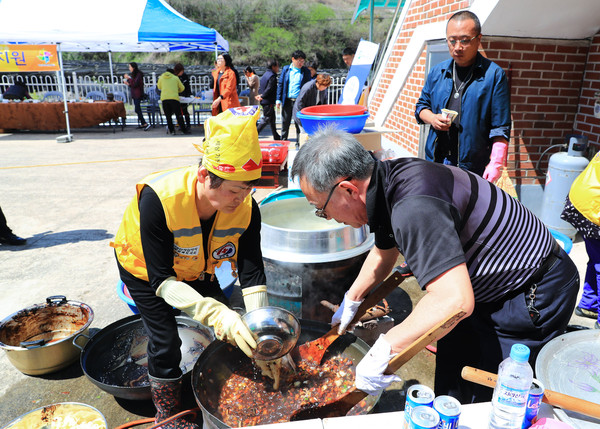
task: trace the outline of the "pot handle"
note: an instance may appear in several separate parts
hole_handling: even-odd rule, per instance
[[[59,305],[63,304],[67,302],[66,296],[62,295],[55,295],[46,298],[46,303],[50,305],[52,304]]]
[[[32,349],[44,346],[46,343],[44,339],[38,339],[40,340],[26,341],[20,343],[20,347],[22,347],[28,349]]]
[[[80,349],[82,351],[83,351],[85,346],[89,340],[90,338],[90,337],[82,333],[75,336],[72,341],[73,345]],[[86,340],[84,346],[79,346],[81,345],[77,344],[77,340],[81,337],[84,337]]]

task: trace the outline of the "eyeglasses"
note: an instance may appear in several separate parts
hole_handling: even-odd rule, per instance
[[[461,46],[466,46],[470,45],[473,40],[479,36],[479,34],[469,39],[467,38],[456,40],[458,39],[447,39],[448,44],[449,44],[454,47],[455,46],[457,42],[459,42]]]
[[[347,178],[337,183],[332,187],[324,204],[322,208],[316,208],[315,213],[316,217],[327,219],[327,215],[325,211],[329,201],[332,196],[333,193],[337,186],[344,181],[348,181],[352,180],[352,177],[347,177]]]

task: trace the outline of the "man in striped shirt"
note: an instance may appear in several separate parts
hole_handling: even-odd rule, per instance
[[[512,344],[523,343],[530,347],[532,364],[543,344],[564,332],[573,310],[579,285],[577,269],[540,220],[520,203],[481,177],[456,167],[441,165],[414,158],[405,158],[378,162],[349,134],[328,128],[314,135],[295,157],[291,175],[299,177],[301,187],[309,202],[317,207],[316,215],[357,227],[367,224],[375,236],[375,245],[332,320],[344,332],[364,297],[390,273],[400,253],[404,255],[418,282],[427,292],[404,321],[380,337],[357,368],[356,387],[375,395],[397,378],[382,374],[389,359],[431,328],[458,310],[465,312],[461,322],[448,330],[438,344],[435,385],[436,394],[450,394],[464,403],[490,400],[492,391],[461,380],[460,371],[465,364],[496,373],[500,361],[509,355]]]

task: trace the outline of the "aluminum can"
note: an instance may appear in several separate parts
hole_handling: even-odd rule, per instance
[[[438,429],[454,429],[458,428],[459,419],[461,411],[461,404],[457,399],[451,396],[443,395],[435,398],[432,408],[438,412],[440,419]]]
[[[538,414],[540,405],[544,394],[544,387],[542,383],[538,380],[534,378],[530,389],[527,401],[527,405],[526,409],[525,416],[522,427],[524,429],[529,428],[537,419]]]
[[[432,389],[424,385],[417,384],[410,387],[407,392],[404,410],[405,421],[404,424],[404,429],[408,429],[411,419],[411,413],[413,409],[418,406],[423,406],[432,407],[435,395]]]
[[[408,429],[432,429],[437,428],[440,421],[440,417],[437,411],[432,408],[428,406],[421,405],[413,408],[411,412],[411,421]]]

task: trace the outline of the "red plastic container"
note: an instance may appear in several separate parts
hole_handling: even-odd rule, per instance
[[[347,116],[362,115],[367,112],[367,107],[362,105],[350,105],[331,104],[327,105],[319,105],[307,107],[300,111],[302,114],[316,116]]]
[[[288,152],[289,141],[278,141],[273,140],[269,141],[261,141],[259,142],[262,154],[263,163],[270,164],[282,164],[285,160],[287,156]]]

